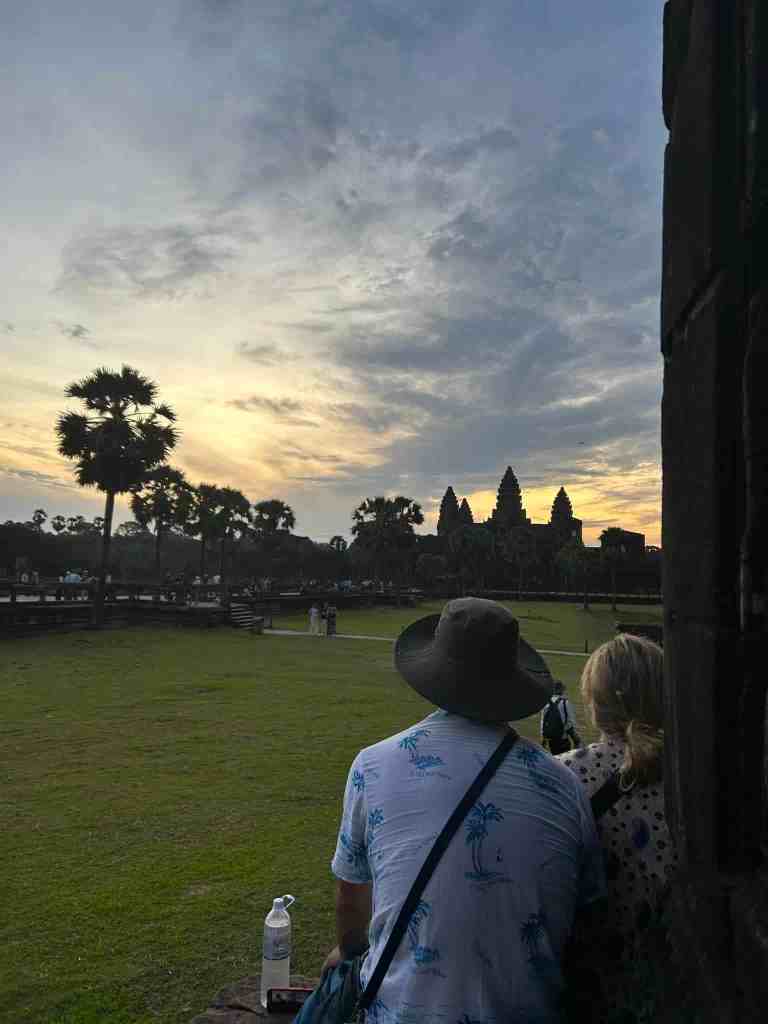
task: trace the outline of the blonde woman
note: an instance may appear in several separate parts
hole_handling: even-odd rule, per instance
[[[659,646],[647,639],[622,633],[596,649],[587,661],[580,681],[585,710],[600,733],[600,741],[558,757],[581,780],[592,802],[604,851],[609,900],[591,926],[592,934],[584,940],[592,968],[600,976],[601,1012],[592,1018],[596,1021],[647,1019],[643,1017],[658,1003],[659,957],[663,956],[666,939],[663,920],[666,884],[676,863],[676,853],[665,818],[663,777],[663,653]]]

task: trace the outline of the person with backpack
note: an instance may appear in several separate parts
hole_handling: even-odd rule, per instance
[[[554,756],[570,751],[573,748],[581,746],[581,740],[577,732],[575,720],[571,704],[566,695],[564,685],[560,680],[555,680],[553,694],[541,714],[541,730],[542,744]]]

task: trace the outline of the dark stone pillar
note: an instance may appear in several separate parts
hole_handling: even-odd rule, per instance
[[[663,540],[665,564],[665,649],[667,736],[666,786],[668,813],[680,849],[681,867],[674,894],[674,941],[704,1017],[720,1024],[757,1022],[765,1012],[768,971],[768,891],[763,871],[766,804],[765,764],[768,538],[768,319],[765,314],[768,193],[768,21],[765,0],[668,0],[665,9],[664,119],[670,132],[665,165],[662,342],[665,364],[663,411]],[[762,389],[750,385],[757,374],[764,379]]]

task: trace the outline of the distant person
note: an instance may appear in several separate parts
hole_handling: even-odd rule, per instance
[[[553,689],[553,694],[541,714],[540,720],[542,743],[553,755],[559,755],[581,745],[581,741],[576,729],[575,719],[571,703],[566,695],[564,683],[556,679]]]
[[[574,944],[577,959],[584,959],[586,977],[597,977],[599,984],[593,993],[585,992],[595,1022],[611,1021],[634,1022],[657,1020],[657,1008],[653,1003],[654,994],[667,983],[667,936],[663,918],[670,875],[678,859],[665,816],[663,774],[663,653],[659,646],[645,638],[622,634],[596,648],[584,667],[581,679],[582,697],[596,728],[600,730],[600,740],[558,759],[577,776],[592,801],[604,852],[608,882],[608,903]]]
[[[321,616],[320,609],[315,601],[309,609],[309,631],[311,635],[320,635],[321,631]]]
[[[335,636],[337,629],[337,610],[335,604],[329,604],[326,609],[326,636]]]

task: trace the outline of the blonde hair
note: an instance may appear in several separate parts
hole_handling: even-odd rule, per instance
[[[633,784],[648,785],[661,780],[663,767],[663,653],[660,647],[649,639],[627,634],[621,634],[596,649],[587,661],[581,676],[581,692],[585,705],[589,707],[594,725],[608,738],[617,739],[625,744],[625,757],[620,769],[621,784],[628,788]]]

